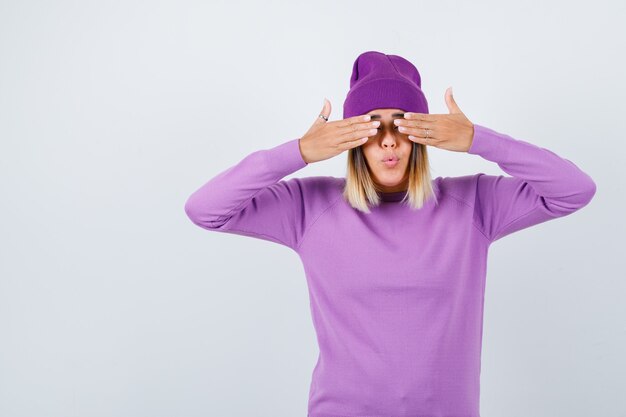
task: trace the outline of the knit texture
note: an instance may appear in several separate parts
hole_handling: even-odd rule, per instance
[[[207,230],[253,237],[284,245],[296,251],[304,266],[309,293],[312,318],[319,346],[319,358],[312,372],[308,408],[308,417],[453,417],[479,417],[479,405],[483,312],[488,249],[492,243],[516,231],[573,213],[589,203],[597,190],[594,181],[573,163],[548,150],[476,124],[470,153],[496,163],[510,176],[477,174],[455,177],[438,177],[432,182],[439,201],[430,200],[416,212],[400,201],[404,192],[382,194],[384,202],[367,214],[351,208],[341,194],[346,179],[329,176],[282,179],[306,166],[299,148],[299,138],[291,139],[271,149],[256,150],[194,191],[185,203],[185,211],[193,223]]]
[[[354,62],[350,82],[350,88],[343,105],[343,119],[358,115],[365,114],[374,109],[389,108],[396,108],[408,112],[429,113],[427,100],[421,88],[421,76],[416,67],[409,60],[397,55],[390,55],[375,51],[366,51],[359,55]]]

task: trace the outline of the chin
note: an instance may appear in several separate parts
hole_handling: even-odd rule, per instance
[[[396,187],[401,185],[403,181],[399,180],[397,181],[379,181],[378,184],[385,187]]]
[[[408,173],[405,171],[404,175],[400,174],[401,169],[394,173],[390,170],[386,172],[380,172],[375,175],[375,182],[380,186],[386,188],[395,188],[403,185],[407,181],[408,177]]]
[[[403,182],[404,178],[400,176],[395,177],[383,176],[384,177],[379,177],[376,182],[378,184],[382,186],[392,188],[390,187],[395,187],[400,186]]]
[[[385,173],[381,173],[378,175],[376,175],[376,179],[377,177],[379,183],[384,185],[391,186],[398,185],[404,180],[406,176],[398,173],[394,173],[389,172]]]

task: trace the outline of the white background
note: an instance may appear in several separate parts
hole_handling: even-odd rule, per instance
[[[354,59],[366,49],[404,56],[418,67],[431,113],[447,113],[443,91],[451,85],[458,104],[472,122],[544,147],[575,163],[595,180],[598,191],[590,204],[574,214],[515,233],[493,244],[489,256],[482,360],[481,417],[625,416],[626,286],[624,190],[625,3],[603,0],[594,2],[558,1],[509,2],[393,1],[310,2],[0,1],[0,417],[45,416],[306,416],[310,376],[318,354],[304,272],[296,252],[271,242],[205,231],[191,223],[183,209],[187,197],[209,179],[255,150],[272,147],[306,133],[328,97],[333,105],[331,120],[340,119]],[[433,177],[478,173],[503,174],[497,165],[474,155],[429,148]],[[346,153],[301,169],[296,176],[345,175]]]

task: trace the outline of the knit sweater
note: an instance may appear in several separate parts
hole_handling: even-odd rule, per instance
[[[493,242],[522,229],[571,214],[589,203],[597,190],[594,181],[576,165],[553,152],[474,123],[474,137],[468,153],[496,163],[508,176],[483,174],[435,178],[432,183],[437,199],[430,199],[419,209],[413,210],[401,200],[405,192],[381,193],[382,203],[366,214],[351,207],[342,195],[345,178],[322,176],[282,179],[306,166],[296,137],[272,148],[254,151],[201,186],[186,200],[185,212],[193,223],[208,230],[252,237],[277,243],[295,250],[303,263],[309,295],[311,313],[320,353],[311,377],[307,417],[479,417],[479,400],[484,299],[488,249]]]

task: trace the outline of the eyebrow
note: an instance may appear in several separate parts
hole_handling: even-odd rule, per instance
[[[398,117],[403,118],[405,114],[406,113],[394,113],[393,115],[392,113],[392,118],[396,118]],[[379,119],[381,118],[381,115],[377,114],[372,114],[370,115],[372,120]]]

